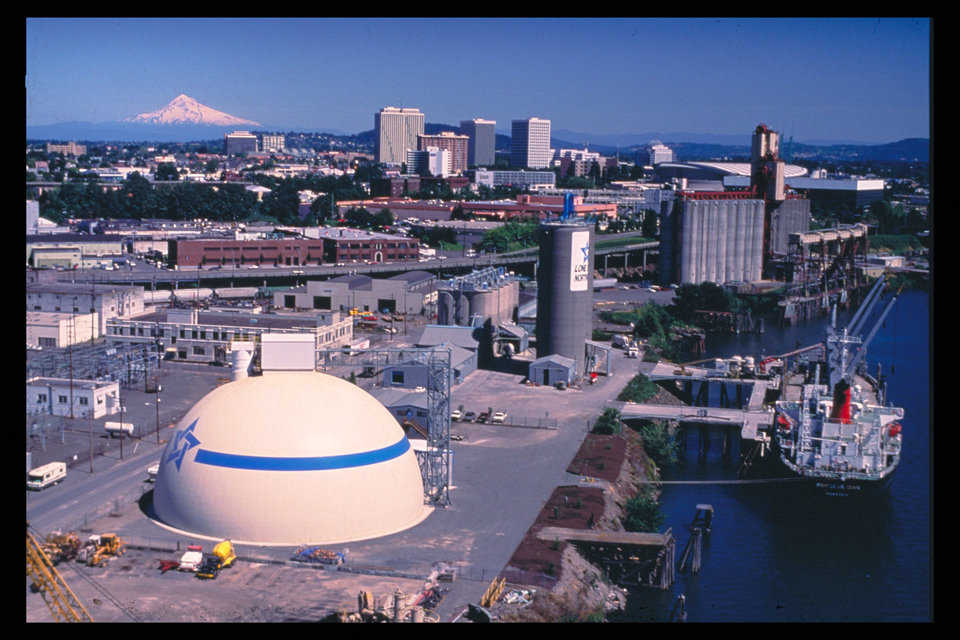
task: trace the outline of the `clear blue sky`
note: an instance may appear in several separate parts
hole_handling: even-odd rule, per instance
[[[497,130],[509,131],[509,120],[534,116],[551,119],[553,128],[600,134],[664,131],[747,135],[761,121],[799,140],[834,139],[882,142],[930,135],[930,19],[914,19],[577,19],[405,19],[26,19],[26,117],[28,126],[71,121],[105,122],[159,109],[182,92],[217,110],[272,125],[305,130],[335,129],[353,133],[373,128],[373,114],[385,105],[418,107],[430,122],[453,124],[476,117],[497,120]]]

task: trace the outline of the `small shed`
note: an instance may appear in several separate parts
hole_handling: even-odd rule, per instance
[[[553,385],[559,382],[563,382],[567,384],[572,384],[576,375],[576,363],[574,359],[555,354],[551,354],[537,359],[530,364],[528,377],[530,381],[540,385]]]

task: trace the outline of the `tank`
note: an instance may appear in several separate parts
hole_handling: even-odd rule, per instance
[[[248,377],[250,365],[252,360],[254,343],[234,343],[231,353],[232,380],[237,380]]]
[[[443,325],[449,325],[455,323],[456,312],[454,298],[453,294],[448,290],[440,290],[438,293],[438,324]]]
[[[594,235],[592,226],[579,223],[543,223],[539,229],[539,253],[536,332],[538,357],[555,354],[575,359],[577,376],[583,375],[585,362],[585,342],[592,338],[593,275]]]

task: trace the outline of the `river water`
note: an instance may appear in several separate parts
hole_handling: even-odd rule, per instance
[[[788,497],[781,485],[663,485],[661,500],[666,527],[671,527],[677,542],[677,563],[690,535],[688,527],[699,503],[711,504],[715,511],[712,532],[704,546],[701,571],[698,575],[679,574],[671,592],[647,590],[631,592],[624,618],[630,621],[667,621],[679,595],[684,594],[688,622],[932,621],[932,530],[930,517],[932,484],[932,404],[930,342],[930,294],[925,291],[904,291],[868,349],[868,371],[875,375],[879,361],[888,377],[888,401],[905,409],[903,459],[887,494],[871,502],[835,502],[825,499]],[[764,334],[707,337],[707,356],[779,354],[823,340],[826,318],[795,327],[777,328],[768,323]],[[713,441],[706,461],[697,461],[696,430],[691,430],[687,453],[676,467],[663,470],[663,480],[735,479],[739,454],[735,449],[728,463],[721,459],[719,441]],[[837,327],[844,326],[853,313],[839,313]]]

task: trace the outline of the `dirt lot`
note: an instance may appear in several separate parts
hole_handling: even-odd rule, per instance
[[[162,574],[158,567],[161,560],[174,560],[177,554],[130,548],[122,557],[111,559],[105,567],[95,568],[72,562],[62,562],[57,568],[96,622],[272,622],[317,621],[336,610],[356,611],[358,593],[364,590],[372,592],[376,600],[389,604],[398,587],[408,598],[414,598],[424,590],[424,581],[354,574],[305,566],[239,560],[213,580],[201,580],[191,573],[174,570]],[[28,591],[26,602],[26,622],[41,622],[54,620],[40,595]]]

